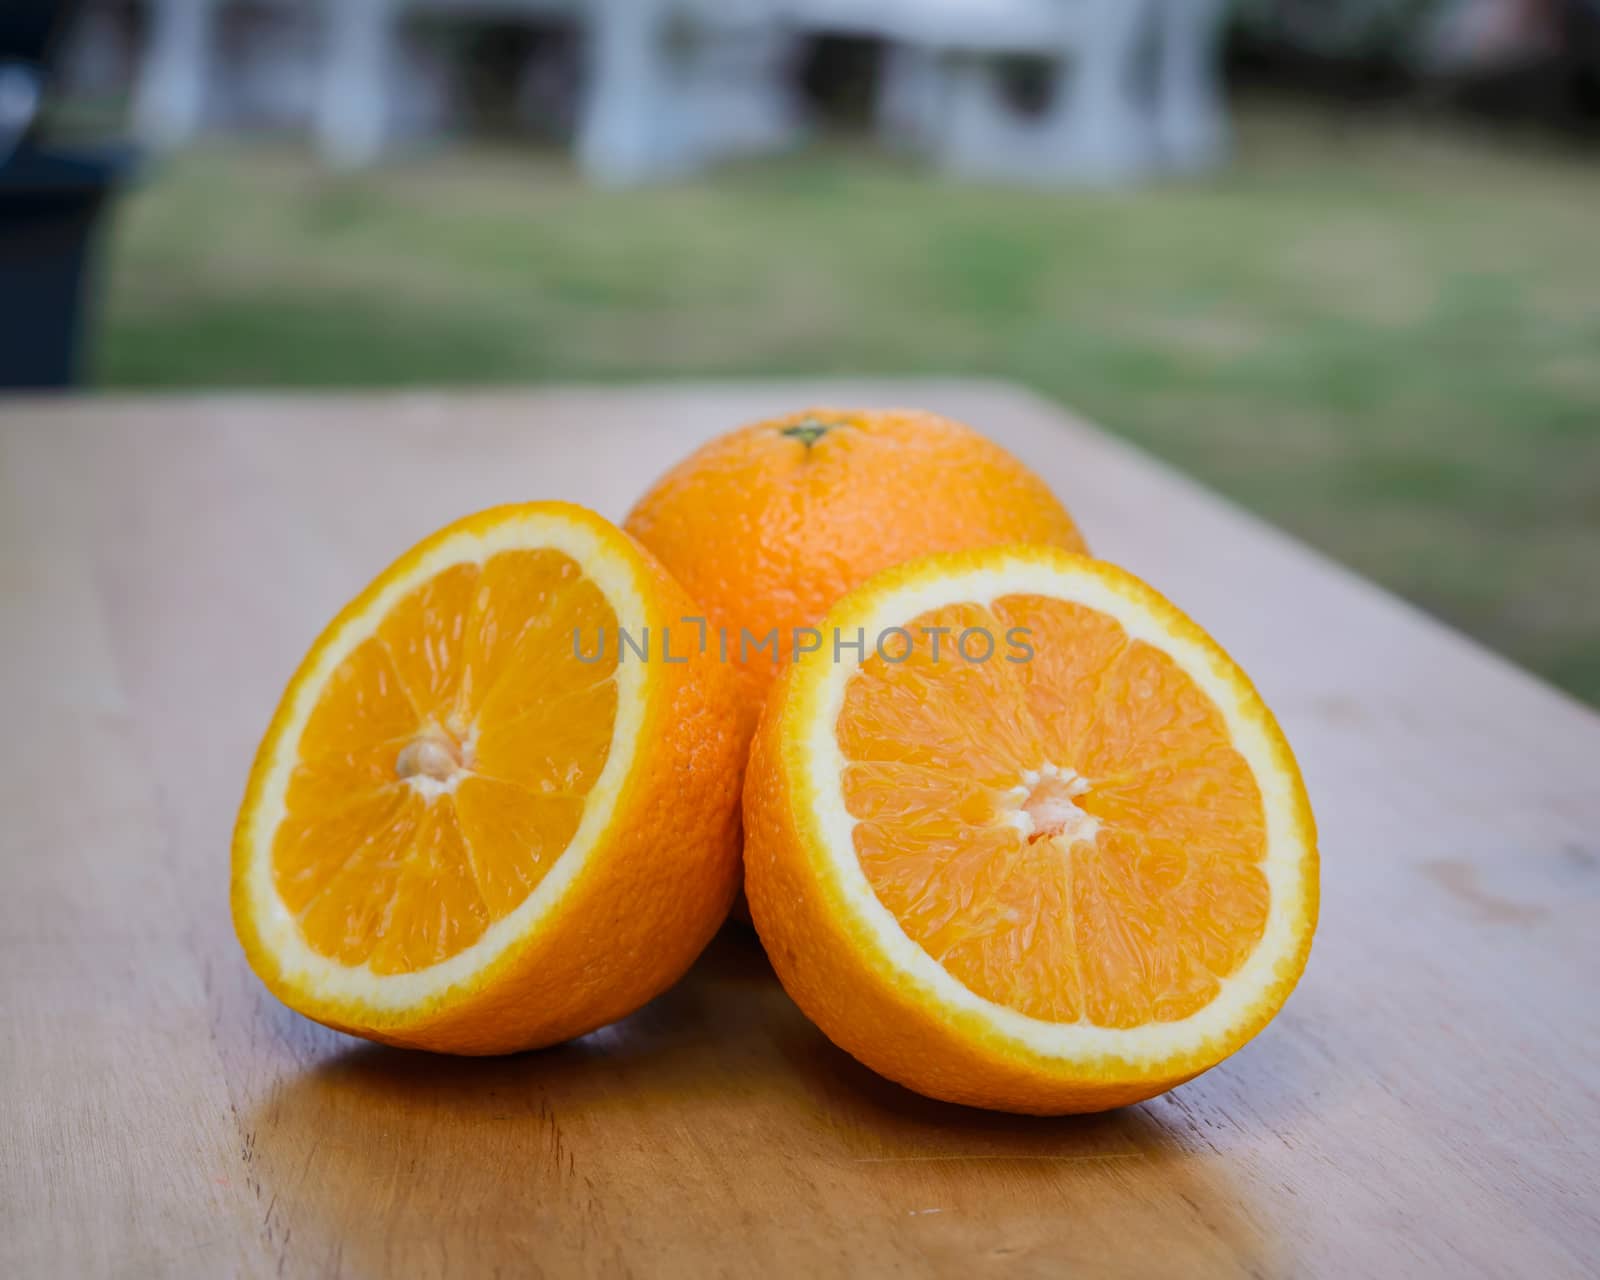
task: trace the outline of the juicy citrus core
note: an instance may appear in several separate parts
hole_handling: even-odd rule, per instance
[[[1316,856],[1309,808],[1292,755],[1248,681],[1207,636],[1152,591],[1113,566],[1044,548],[1013,548],[933,557],[886,573],[840,602],[822,625],[875,636],[899,627],[912,641],[843,666],[802,658],[773,692],[756,741],[746,786],[746,883],[755,922],[785,987],[833,1040],[884,1074],[939,1098],[1033,1112],[1090,1110],[1148,1097],[1217,1062],[1258,1031],[1287,996],[1305,962],[1316,914]],[[1021,639],[1008,648],[950,643],[965,634]]]
[[[411,740],[401,751],[396,762],[396,775],[403,780],[420,777],[425,777],[441,783],[449,783],[470,764],[467,753],[443,731],[426,730]]]
[[[1075,799],[1089,790],[1088,781],[1047,762],[1035,770],[1025,770],[1014,794],[1020,805],[1010,818],[1030,843],[1043,839],[1063,840],[1067,849],[1080,840],[1092,839],[1099,829],[1099,820],[1075,803]]]

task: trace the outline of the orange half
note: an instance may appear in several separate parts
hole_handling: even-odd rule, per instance
[[[730,675],[704,654],[669,664],[623,648],[618,637],[659,635],[697,612],[678,587],[633,541],[593,514],[565,504],[539,503],[489,510],[436,534],[393,565],[326,630],[294,677],[259,753],[237,827],[234,854],[234,918],[252,964],[284,1002],[322,1021],[369,1037],[473,1053],[549,1044],[621,1016],[675,980],[712,934],[733,896],[738,867],[734,828],[739,731]]]
[[[1318,902],[1314,825],[1298,769],[1277,725],[1241,670],[1196,626],[1134,577],[1102,562],[1040,547],[939,556],[888,572],[841,602],[824,624],[825,650],[807,657],[774,693],[758,736],[746,788],[746,882],[754,920],[785,986],[829,1036],[868,1065],[924,1093],[977,1105],[1038,1112],[1091,1110],[1149,1097],[1222,1060],[1269,1021],[1298,979],[1309,950]]]

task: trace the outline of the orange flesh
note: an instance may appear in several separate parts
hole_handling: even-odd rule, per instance
[[[1166,654],[1126,635],[1117,620],[1087,607],[1036,596],[1009,596],[988,608],[967,604],[936,610],[907,624],[913,641],[903,662],[871,656],[848,683],[835,734],[847,762],[843,783],[858,858],[877,896],[915,942],[974,993],[1035,1018],[1118,1028],[1181,1019],[1204,1007],[1252,952],[1265,931],[1270,895],[1264,872],[1265,822],[1260,792],[1214,704]],[[995,639],[993,657],[967,662],[954,645],[962,631],[976,626]],[[1032,660],[1008,662],[1007,634],[1027,627]],[[933,627],[948,627],[935,661]],[[980,658],[985,642],[973,635],[967,651]],[[908,649],[891,640],[884,651],[895,659]]]
[[[616,711],[615,644],[607,644],[599,661],[579,663],[573,653],[574,628],[581,630],[586,658],[596,653],[596,635],[616,635],[615,613],[573,560],[554,550],[500,552],[481,564],[452,565],[405,597],[335,671],[306,723],[272,855],[276,888],[311,949],[333,960],[387,974],[417,971],[464,950],[531,893],[569,844],[609,752]]]

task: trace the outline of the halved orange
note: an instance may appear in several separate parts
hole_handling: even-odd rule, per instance
[[[675,582],[628,536],[581,507],[555,502],[496,507],[428,537],[383,573],[326,628],[292,679],[256,757],[234,836],[232,901],[236,928],[252,966],[280,1000],[317,1021],[375,1040],[462,1053],[503,1052],[555,1043],[622,1017],[668,987],[688,968],[724,918],[738,885],[737,808],[741,729],[731,671],[688,643],[663,654],[668,629],[699,612]]]
[[[1306,963],[1316,919],[1318,866],[1312,815],[1297,765],[1270,711],[1224,651],[1166,600],[1122,569],[1064,551],[1027,547],[939,555],[887,571],[842,600],[823,622],[824,645],[788,670],[767,704],[747,774],[744,803],[746,887],[755,924],[780,979],[803,1010],[838,1045],[881,1074],[935,1098],[1038,1114],[1097,1110],[1151,1097],[1218,1063],[1258,1032],[1283,1004]]]

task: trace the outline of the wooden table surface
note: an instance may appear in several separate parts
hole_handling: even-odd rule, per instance
[[[990,383],[703,385],[516,393],[0,402],[0,870],[0,1276],[868,1275],[1089,1272],[1137,1275],[1579,1275],[1600,1265],[1600,717],[1128,449],[1024,393]],[[1229,1062],[1161,1099],[1106,1116],[1039,1121],[934,1104],[877,1079],[826,1042],[785,999],[751,934],[728,931],[680,986],[625,1022],[555,1050],[496,1060],[453,1060],[372,1047],[304,1021],[265,995],[232,937],[226,897],[229,832],[251,753],[294,663],[333,610],[410,542],[453,517],[503,500],[565,496],[619,518],[651,477],[698,440],[747,419],[816,402],[923,405],[972,421],[1039,469],[1076,513],[1097,551],[1146,576],[1208,627],[1253,674],[1299,752],[1323,832],[1323,917],[1306,978],[1274,1025]]]

